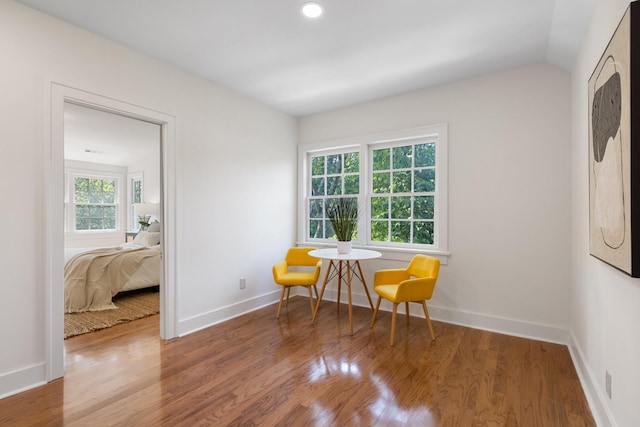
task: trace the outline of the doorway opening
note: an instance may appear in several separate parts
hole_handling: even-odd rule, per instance
[[[64,338],[92,332],[151,315],[159,312],[159,288],[161,280],[162,249],[160,243],[161,216],[160,171],[161,127],[157,124],[65,101],[64,108],[64,207],[65,211],[64,230],[65,293]]]
[[[160,241],[162,250],[160,280],[160,336],[163,340],[177,337],[175,272],[175,116],[52,82],[50,110],[46,116],[50,123],[45,123],[45,128],[50,129],[50,143],[45,150],[45,196],[45,234],[47,238],[44,257],[49,268],[45,279],[46,295],[46,321],[47,377],[49,381],[64,376],[64,308],[64,272],[65,221],[76,221],[79,228],[85,227],[84,220],[94,220],[91,214],[86,218],[65,218],[65,204],[70,202],[61,198],[69,178],[65,176],[65,109],[81,108],[97,113],[105,113],[122,118],[132,119],[156,126],[159,130],[158,182],[157,195]],[[101,233],[106,239],[116,236],[127,238],[124,229],[134,225],[131,213],[122,211],[117,221],[118,229],[111,237],[109,232]],[[101,224],[109,229],[112,225],[110,217],[103,215],[100,220],[95,217],[94,226]],[[132,182],[141,175],[133,172],[130,177]]]

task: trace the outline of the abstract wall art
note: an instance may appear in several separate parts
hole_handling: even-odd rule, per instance
[[[640,4],[631,3],[619,24],[588,82],[589,122],[589,202],[590,254],[634,277],[640,277],[640,38]]]

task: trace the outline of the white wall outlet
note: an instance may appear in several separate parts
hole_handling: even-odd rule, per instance
[[[240,278],[240,282],[239,285],[240,289],[245,289],[246,287],[246,279],[244,278]]]
[[[612,398],[612,394],[611,383],[612,379],[611,374],[607,371],[606,370],[605,377],[605,384],[606,392],[610,400]]]

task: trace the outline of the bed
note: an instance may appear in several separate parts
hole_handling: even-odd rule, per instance
[[[106,310],[116,308],[112,301],[113,296],[120,292],[156,286],[160,284],[161,262],[161,251],[159,243],[159,233],[143,232],[138,233],[133,242],[114,247],[65,249],[64,287],[65,313]]]

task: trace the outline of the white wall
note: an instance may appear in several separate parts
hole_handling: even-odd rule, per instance
[[[4,203],[0,216],[0,233],[5,243],[0,249],[0,396],[45,380],[45,278],[47,271],[44,249],[45,165],[49,132],[43,128],[50,81],[176,116],[177,127],[176,193],[176,281],[178,296],[179,333],[185,333],[223,318],[277,299],[278,290],[272,282],[271,267],[295,241],[296,147],[296,119],[252,101],[176,68],[56,20],[12,1],[0,0],[0,56],[2,60],[0,110],[3,119],[0,128],[0,182]],[[238,278],[247,278],[247,289],[239,291]]]
[[[451,253],[448,264],[442,268],[430,310],[433,317],[452,322],[566,343],[569,318],[570,248],[570,77],[568,72],[547,64],[529,66],[300,119],[298,143],[303,144],[448,122],[449,127],[449,246]],[[370,283],[373,270],[399,264],[391,261],[377,260],[363,263]]]
[[[640,279],[634,279],[589,255],[589,239],[588,122],[588,106],[587,83],[591,75],[628,5],[629,0],[598,0],[589,28],[572,73],[572,195],[572,267],[573,275],[571,299],[571,329],[574,353],[586,384],[585,388],[602,419],[602,425],[635,426],[640,424],[640,334]],[[605,391],[605,373],[608,369],[612,376],[612,400],[607,397]]]

